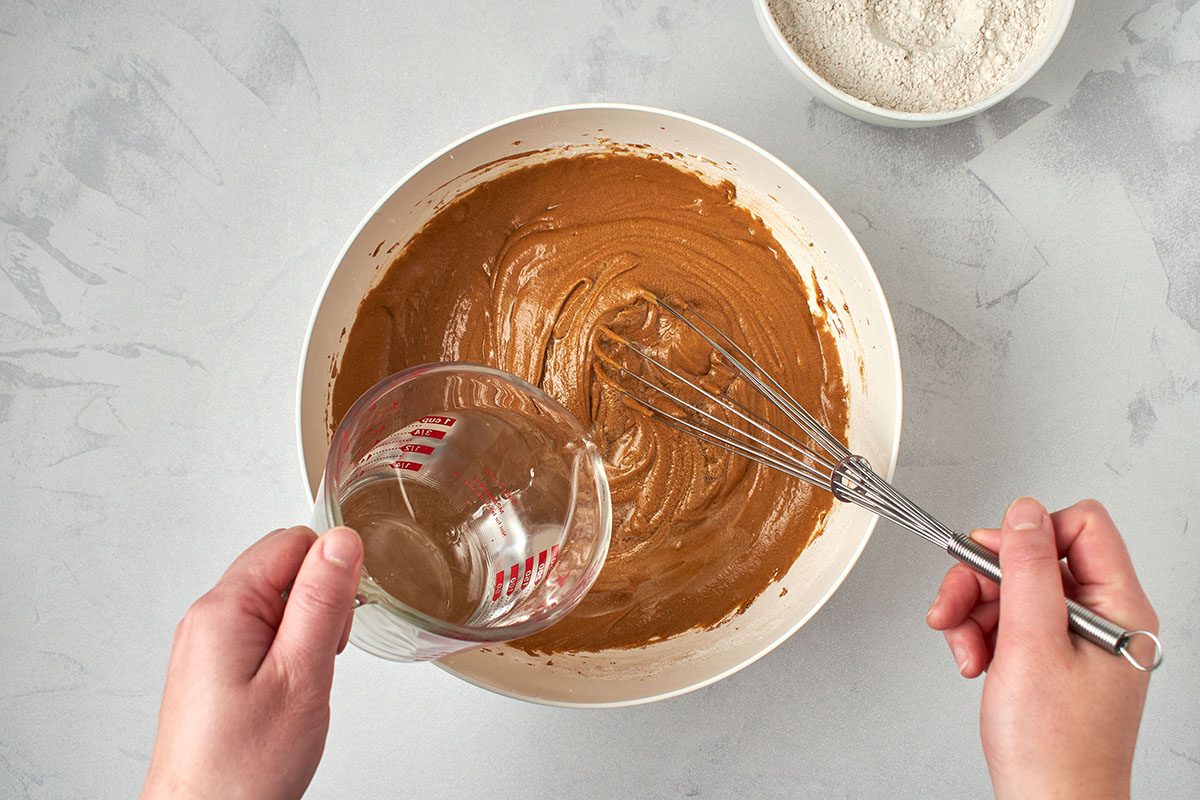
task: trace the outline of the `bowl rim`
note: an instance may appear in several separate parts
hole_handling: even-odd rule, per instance
[[[1009,82],[1005,86],[973,103],[956,109],[936,112],[910,112],[891,109],[868,102],[851,94],[831,83],[812,68],[789,43],[769,7],[769,0],[754,0],[762,29],[773,37],[776,48],[787,55],[788,63],[798,70],[817,88],[839,101],[866,115],[894,122],[922,125],[945,124],[974,116],[1003,101],[1020,89],[1040,71],[1060,43],[1073,15],[1075,0],[1051,0],[1066,8],[1061,21],[1043,42],[1037,54],[1028,61],[1030,67],[1021,78]]]
[[[586,111],[609,111],[648,114],[707,129],[750,150],[770,163],[812,196],[847,240],[865,268],[870,289],[879,300],[892,366],[896,376],[894,396],[894,435],[883,477],[890,480],[897,464],[903,421],[903,378],[897,337],[891,311],[877,275],[861,244],[834,208],[813,186],[786,163],[754,142],[713,123],[679,112],[637,104],[594,102],[552,106],[512,115],[463,135],[419,162],[386,191],[351,233],[329,269],[312,308],[300,353],[294,402],[298,460],[306,494],[311,502],[315,499],[306,464],[301,412],[306,367],[317,318],[335,276],[361,232],[404,185],[422,170],[471,140],[512,124],[539,117]],[[856,548],[831,584],[812,607],[776,638],[726,669],[685,686],[631,699],[597,702],[568,701],[536,697],[488,684],[439,661],[432,662],[461,680],[500,695],[541,705],[576,708],[614,708],[644,704],[679,696],[711,685],[749,666],[773,651],[805,625],[834,595],[857,563],[871,538],[880,518],[873,516],[868,521]]]

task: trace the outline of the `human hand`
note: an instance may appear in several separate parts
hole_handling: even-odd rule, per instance
[[[160,714],[157,737],[142,800],[167,798],[299,798],[305,791],[321,758],[329,723],[329,702],[335,655],[343,650],[349,634],[353,601],[361,570],[362,546],[359,537],[350,529],[336,528],[318,538],[309,528],[297,527],[270,533],[237,558],[213,589],[194,603],[176,628]],[[286,604],[282,594],[291,585]]]
[[[1000,529],[979,529],[970,534],[975,541],[999,553],[1003,582],[998,586],[960,563],[948,571],[926,618],[930,627],[943,632],[961,673],[970,679],[986,671],[980,714],[981,739],[997,797],[1128,797],[1134,748],[1150,675],[1134,669],[1124,660],[1069,634],[1065,598],[1069,596],[1104,617],[1131,629],[1158,630],[1158,618],[1138,581],[1120,534],[1102,505],[1090,499],[1049,515],[1036,500],[1022,498],[1010,505]]]

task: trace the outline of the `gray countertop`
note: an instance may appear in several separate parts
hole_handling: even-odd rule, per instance
[[[173,623],[234,556],[266,530],[308,518],[293,430],[293,384],[305,324],[324,275],[360,218],[403,173],[451,139],[510,114],[570,101],[615,100],[672,108],[724,125],[769,149],[806,177],[842,214],[872,259],[896,318],[905,372],[905,423],[897,482],[956,525],[995,524],[1011,497],[1030,492],[1054,507],[1095,495],[1112,509],[1161,620],[1168,661],[1153,681],[1134,770],[1137,795],[1200,797],[1200,554],[1200,223],[1200,5],[1191,0],[1081,3],[1058,51],[1025,89],[983,116],[949,127],[907,131],[876,128],[832,112],[804,95],[767,48],[748,2],[444,3],[305,4],[288,0],[93,4],[0,0],[0,477],[4,539],[0,568],[0,797],[131,797],[145,773]],[[989,786],[976,732],[980,683],[960,679],[940,637],[924,629],[923,614],[947,562],[908,534],[883,524],[848,581],[811,623],[766,659],[711,687],[675,700],[624,710],[582,712],[537,707],[486,693],[429,666],[398,666],[352,650],[337,663],[331,737],[311,796],[596,797],[985,796]]]

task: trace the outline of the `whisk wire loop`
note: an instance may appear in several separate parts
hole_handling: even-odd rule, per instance
[[[666,311],[699,335],[711,346],[753,386],[765,395],[796,424],[830,455],[837,459],[844,458],[852,453],[830,433],[799,403],[754,359],[725,333],[693,309],[685,306],[687,314],[648,292],[643,295],[650,302]],[[698,320],[726,344],[717,342],[690,319],[689,315]],[[734,356],[731,350],[735,351],[739,356]]]
[[[601,371],[606,383],[652,416],[692,436],[830,492],[840,501],[851,503],[891,521],[929,541],[974,570],[999,583],[1002,576],[997,555],[961,533],[955,533],[879,476],[866,459],[852,453],[735,341],[695,310],[684,305],[679,309],[647,291],[643,298],[696,333],[750,386],[804,433],[813,446],[808,446],[735,399],[731,391],[714,392],[685,376],[645,348],[607,328],[601,330],[603,340],[615,343],[674,386],[684,387],[710,405],[706,408],[630,368],[607,352],[598,339],[592,347],[599,363],[627,377],[651,397],[667,401],[676,414],[630,390]],[[1067,600],[1070,631],[1114,654],[1123,656],[1138,669],[1149,671],[1162,664],[1161,642],[1149,631],[1128,631],[1073,601]],[[1152,657],[1141,662],[1129,652],[1128,643],[1140,635],[1150,639],[1155,647]]]

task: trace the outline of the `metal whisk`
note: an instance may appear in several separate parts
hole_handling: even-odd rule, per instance
[[[777,408],[812,442],[809,446],[736,401],[703,388],[637,344],[611,330],[603,330],[604,338],[621,346],[665,380],[686,387],[709,404],[707,409],[633,370],[597,345],[594,353],[603,362],[679,410],[673,413],[612,381],[618,391],[665,422],[696,437],[831,492],[838,500],[858,505],[930,541],[977,572],[998,583],[1002,578],[998,556],[964,534],[952,531],[878,475],[865,458],[852,453],[733,340],[693,309],[675,307],[646,291],[643,299],[675,318],[705,340],[738,375]],[[1150,671],[1162,664],[1163,652],[1160,640],[1149,630],[1127,630],[1068,598],[1069,628],[1073,633],[1115,655],[1120,655],[1139,670]],[[1152,659],[1141,662],[1129,651],[1130,641],[1138,635],[1148,637],[1155,647]]]

